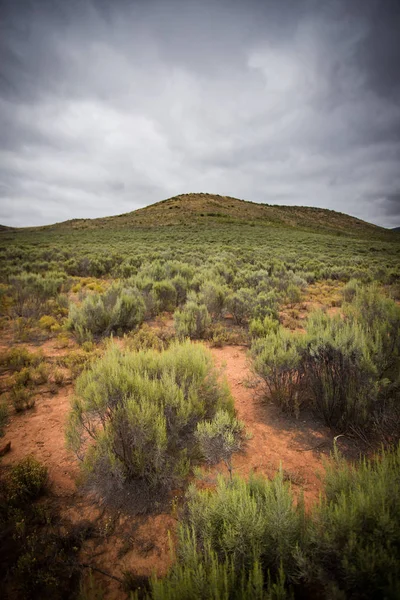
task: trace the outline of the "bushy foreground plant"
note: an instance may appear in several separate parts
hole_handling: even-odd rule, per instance
[[[384,452],[373,461],[362,460],[357,466],[350,466],[336,453],[334,462],[328,469],[325,484],[326,496],[306,515],[300,502],[295,503],[290,488],[280,471],[272,481],[253,477],[247,482],[235,476],[232,482],[220,478],[215,491],[199,491],[193,487],[189,488],[187,505],[178,533],[177,561],[164,579],[152,578],[150,598],[156,600],[189,599],[210,600],[232,598],[236,600],[302,598],[335,600],[339,598],[397,599],[400,586],[400,546],[399,542],[400,520],[400,448],[391,452]]]
[[[87,524],[71,524],[57,512],[54,500],[43,498],[43,494],[47,491],[47,468],[32,457],[27,457],[8,469],[4,467],[0,472],[0,578],[1,598],[17,598],[33,600],[75,598],[83,565],[79,564],[79,551],[84,540],[92,534],[91,529]]]
[[[228,391],[218,384],[217,375],[212,365],[211,357],[203,347],[186,342],[182,344],[174,344],[167,350],[160,352],[153,350],[134,352],[123,352],[112,344],[104,356],[82,373],[76,384],[76,397],[73,403],[67,435],[69,445],[83,461],[83,470],[88,482],[105,497],[113,497],[119,490],[125,493],[134,490],[140,483],[146,488],[168,488],[189,473],[191,461],[200,455],[197,436],[202,436],[201,424],[224,415],[228,429],[231,420],[231,433],[235,439],[241,432],[233,416],[232,401]]]
[[[338,315],[330,317],[321,312],[313,313],[307,321],[307,335],[292,335],[281,327],[275,330],[268,324],[267,333],[263,335],[263,324],[256,320],[251,322],[250,329],[254,337],[252,352],[256,372],[264,379],[269,395],[285,409],[297,414],[300,405],[311,406],[327,425],[333,427],[367,428],[378,427],[384,422],[393,421],[398,395],[398,371],[400,352],[400,308],[391,300],[384,297],[374,286],[365,288],[357,287],[353,302],[345,306],[345,317]]]
[[[69,312],[69,327],[77,336],[80,342],[86,341],[93,336],[106,336],[113,332],[133,330],[144,320],[145,308],[143,298],[135,288],[125,288],[119,284],[114,284],[101,294],[96,293],[88,295],[80,305],[71,302]]]
[[[279,404],[281,408],[289,412],[297,414],[302,400],[300,386],[302,378],[301,361],[301,348],[304,341],[301,335],[292,334],[283,327],[272,329],[263,337],[254,340],[251,348],[255,371],[264,379],[269,396]]]
[[[328,426],[344,425],[363,426],[367,424],[373,411],[377,396],[376,381],[376,368],[370,357],[365,332],[356,322],[345,321],[338,316],[331,318],[321,313],[316,313],[309,320],[305,347],[302,352],[301,363],[305,392],[311,399],[314,408]]]

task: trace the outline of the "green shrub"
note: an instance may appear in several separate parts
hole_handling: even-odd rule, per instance
[[[302,296],[300,288],[292,283],[290,283],[287,288],[285,292],[285,300],[287,304],[293,305],[293,304],[301,302]]]
[[[87,296],[81,305],[71,304],[69,314],[69,326],[77,335],[80,342],[85,341],[92,336],[106,336],[113,332],[123,331],[135,329],[143,320],[145,311],[145,307],[144,302],[139,292],[131,287],[126,289],[119,285],[115,284],[102,294],[95,293]]]
[[[276,333],[279,328],[279,321],[267,315],[263,319],[259,318],[255,318],[250,321],[249,326],[249,332],[252,338],[261,338],[266,336],[272,333]]]
[[[8,407],[6,403],[1,401],[0,402],[0,437],[4,436],[5,425],[6,427],[8,420],[9,416]]]
[[[134,351],[145,350],[151,349],[160,351],[164,349],[165,345],[163,341],[156,333],[153,329],[152,329],[145,323],[138,331],[126,337],[127,343],[127,348]]]
[[[330,597],[363,598],[398,598],[400,589],[400,575],[399,571],[400,557],[400,445],[392,452],[383,452],[374,461],[362,460],[355,466],[350,465],[336,453],[336,461],[328,467],[325,486],[327,496],[314,511],[309,560],[312,576],[316,577],[326,590],[330,590]]]
[[[169,311],[173,311],[175,309],[177,302],[177,292],[175,287],[171,281],[165,280],[154,282],[152,290],[154,295],[156,299],[157,308],[158,308],[157,312]]]
[[[305,380],[305,386],[315,409],[327,425],[332,426],[344,425],[363,426],[367,424],[371,415],[377,395],[376,382],[376,371],[368,353],[368,347],[365,335],[361,327],[357,323],[345,322],[338,316],[330,318],[322,313],[317,313],[309,319],[306,345],[303,351],[301,365]]]
[[[201,599],[223,598],[246,599],[290,598],[285,589],[285,581],[296,578],[296,546],[303,539],[304,515],[301,502],[296,508],[288,485],[283,480],[281,471],[272,481],[253,477],[247,482],[237,477],[229,482],[220,477],[215,491],[199,491],[193,487],[189,488],[184,519],[179,529],[178,560],[164,580],[152,579],[152,599],[188,598]]]
[[[206,281],[201,285],[199,293],[200,302],[206,306],[209,313],[214,319],[220,318],[224,309],[228,293],[228,288],[224,285],[211,281]]]
[[[264,380],[267,391],[273,401],[277,402],[281,408],[291,413],[298,414],[302,402],[301,385],[302,378],[301,363],[301,350],[303,342],[302,336],[293,334],[280,326],[276,331],[272,331],[264,337],[253,340],[251,351],[254,362],[254,368],[257,374]]]
[[[242,288],[231,294],[227,300],[227,308],[231,313],[236,324],[240,325],[249,319],[252,314],[255,301],[255,294],[253,290],[249,288]]]
[[[343,297],[344,302],[352,302],[358,291],[360,284],[359,280],[353,279],[352,279],[346,283],[341,292]]]
[[[22,273],[9,279],[12,287],[13,297],[14,302],[13,306],[16,316],[25,317],[37,317],[46,313],[49,299],[57,296],[61,289],[64,279],[64,275],[57,273],[49,273],[44,276],[33,273]]]
[[[39,497],[46,489],[48,481],[48,475],[47,468],[44,466],[32,456],[28,456],[12,467],[10,474],[8,489],[8,499],[14,505],[18,505],[23,503],[32,501]]]
[[[204,457],[209,463],[213,464],[221,460],[223,460],[227,466],[232,477],[232,468],[230,460],[233,453],[238,451],[242,448],[243,442],[243,431],[244,427],[243,423],[234,418],[225,410],[219,410],[212,420],[199,423],[195,434]]]
[[[218,410],[228,410],[232,412],[230,396],[217,382],[217,375],[212,366],[211,358],[204,347],[187,342],[183,344],[175,344],[163,352],[154,351],[124,352],[112,345],[103,357],[93,364],[78,379],[67,435],[69,445],[83,460],[83,467],[88,482],[102,495],[111,499],[118,492],[131,494],[142,485],[143,489],[158,487],[167,488],[187,474],[192,460],[199,454],[195,433],[197,424],[205,420],[211,420]],[[94,442],[87,446],[87,438]]]
[[[178,274],[171,281],[171,282],[175,289],[176,293],[176,302],[178,306],[182,304],[186,301],[188,288],[188,284],[187,280],[182,275]]]
[[[0,354],[0,366],[4,369],[9,369],[14,371],[18,371],[25,367],[34,366],[38,365],[43,359],[42,355],[39,353],[30,353],[26,348],[22,347],[15,347],[7,351]]]
[[[368,350],[376,367],[379,379],[385,376],[393,379],[398,371],[400,356],[400,307],[392,299],[385,297],[376,285],[358,288],[352,303],[345,306],[345,313],[348,318],[361,326],[365,333]]]
[[[10,398],[16,412],[22,412],[29,409],[33,408],[35,406],[35,402],[32,390],[22,386],[14,386],[10,393]]]
[[[295,502],[281,470],[273,480],[251,477],[248,482],[235,476],[231,482],[220,477],[215,491],[197,489],[191,485],[187,494],[187,503],[178,532],[177,559],[164,579],[152,578],[150,597],[154,600],[231,598],[239,600],[246,599],[320,598],[393,599],[398,598],[400,579],[399,567],[400,561],[400,445],[395,450],[383,453],[374,460],[362,460],[356,465],[350,465],[335,452],[335,460],[328,465],[325,483],[325,496],[306,514],[301,501]]]
[[[182,309],[178,309],[174,314],[175,329],[178,337],[181,338],[189,337],[193,339],[203,338],[211,322],[211,318],[208,312],[207,307],[203,304],[199,304],[192,300],[188,300]]]
[[[257,295],[255,299],[254,304],[252,311],[252,316],[261,320],[267,317],[277,320],[278,316],[278,295],[276,290],[270,290],[268,291],[262,291]]]

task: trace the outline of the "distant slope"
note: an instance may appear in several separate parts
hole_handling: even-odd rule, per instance
[[[93,219],[76,219],[41,228],[29,228],[34,230],[43,229],[110,229],[144,227],[156,227],[168,225],[194,225],[228,222],[250,222],[268,226],[279,226],[301,228],[338,233],[374,235],[388,231],[383,228],[365,222],[361,220],[332,210],[309,207],[271,205],[255,203],[230,197],[201,193],[193,193],[180,195],[122,215]]]
[[[398,232],[400,232],[400,227],[394,227],[396,228],[392,228],[391,231]]]

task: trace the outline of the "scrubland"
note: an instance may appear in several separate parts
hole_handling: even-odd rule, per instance
[[[32,230],[0,232],[1,353],[0,358],[0,466],[1,586],[9,598],[134,598],[169,599],[398,598],[400,594],[400,240],[395,234],[363,229],[306,228],[236,219],[225,214],[201,214],[185,224],[117,225],[116,219],[85,227],[83,223]]]

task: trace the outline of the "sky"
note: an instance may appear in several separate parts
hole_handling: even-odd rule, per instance
[[[0,0],[0,224],[16,226],[42,225],[70,219],[113,215],[127,212],[181,193],[208,192],[271,204],[315,206],[337,210],[386,227],[400,227],[400,0],[170,0]]]

